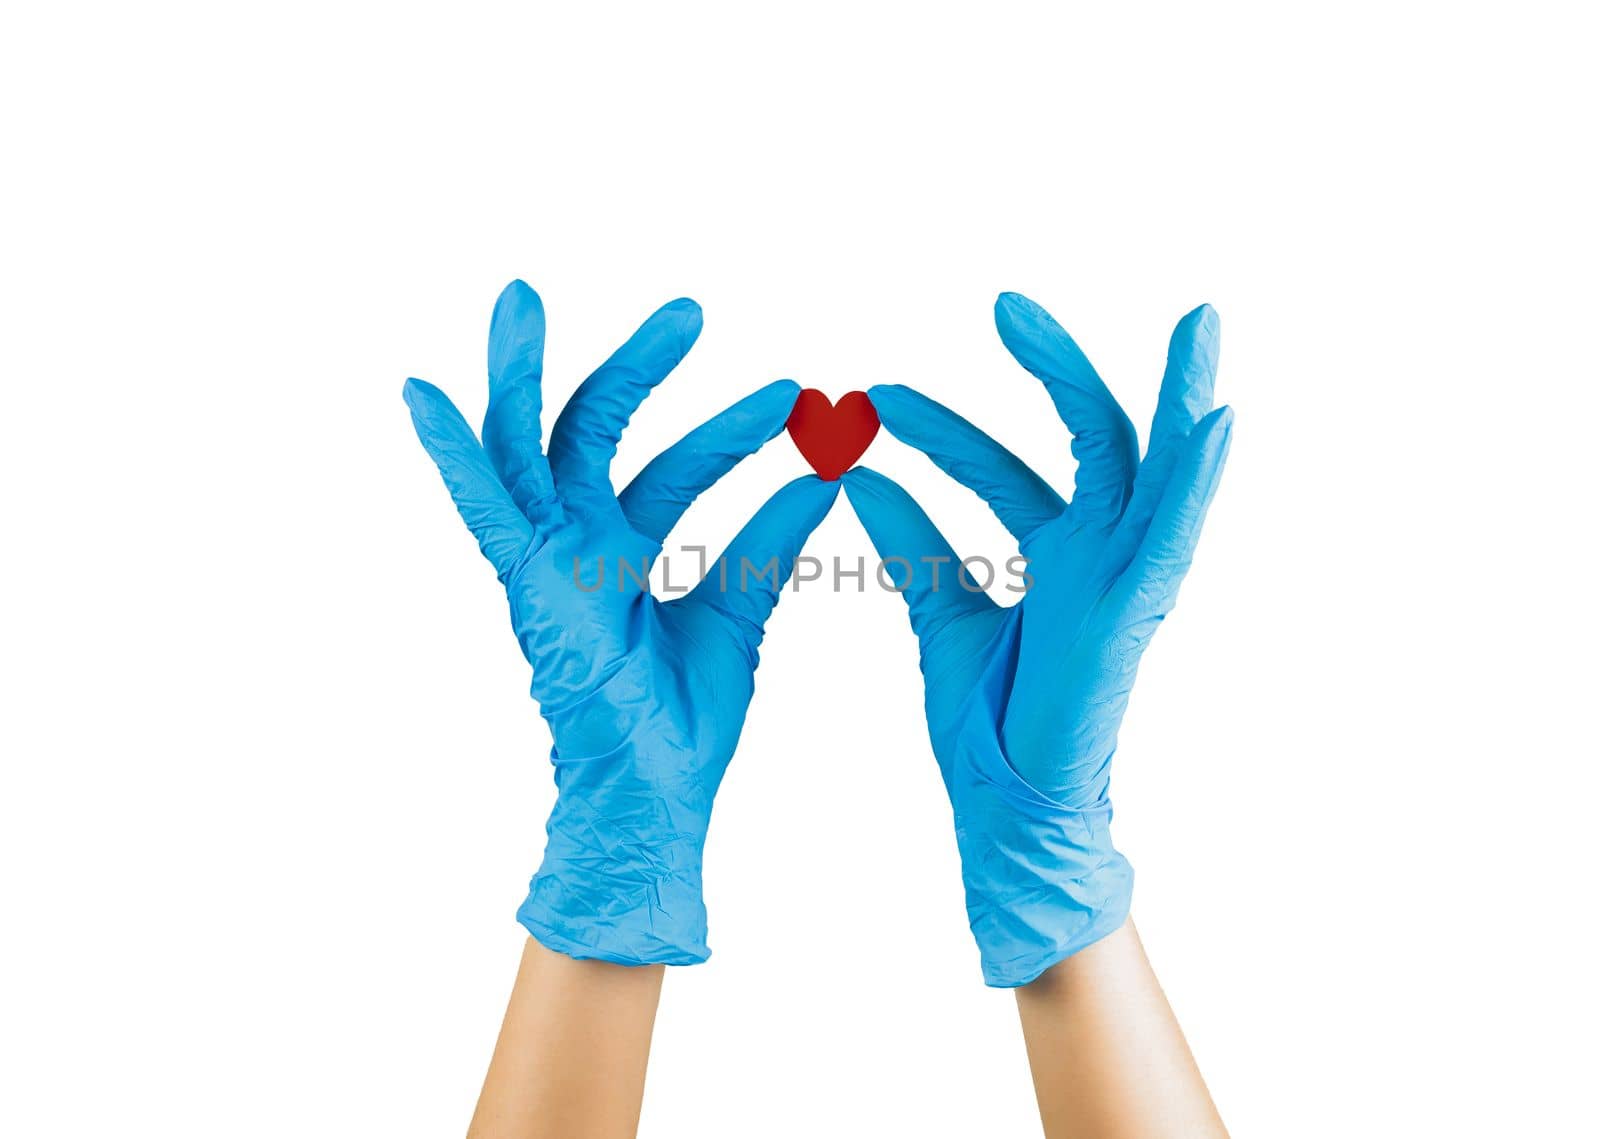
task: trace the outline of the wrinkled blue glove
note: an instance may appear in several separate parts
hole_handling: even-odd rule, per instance
[[[712,419],[654,459],[620,495],[614,494],[608,472],[622,430],[645,397],[687,353],[701,330],[701,311],[692,300],[675,300],[657,312],[575,392],[554,425],[547,459],[540,446],[541,376],[545,323],[539,296],[515,281],[499,297],[490,329],[490,392],[481,445],[462,416],[437,388],[413,378],[404,391],[418,435],[507,593],[514,630],[533,671],[532,693],[553,734],[557,801],[548,822],[546,854],[517,917],[539,942],[566,955],[630,964],[695,964],[709,956],[701,882],[702,852],[715,794],[735,748],[747,712],[764,627],[806,538],[832,506],[838,487],[807,475],[780,489],[735,537],[725,554],[727,575],[715,571],[684,596],[661,603],[640,580],[673,525],[698,495],[782,428],[800,390],[789,380],[768,385]]]
[[[896,586],[903,590],[919,640],[930,738],[954,809],[969,915],[988,985],[1024,985],[1056,963],[1119,928],[1128,913],[1133,871],[1109,841],[1108,773],[1141,652],[1175,601],[1228,452],[1232,412],[1211,409],[1218,340],[1218,318],[1205,306],[1183,318],[1173,336],[1148,450],[1141,463],[1135,429],[1077,346],[1043,309],[1018,294],[1003,294],[995,307],[1002,342],[1043,383],[1073,435],[1077,488],[1069,505],[1012,453],[952,411],[904,386],[877,386],[868,392],[885,428],[982,496],[1019,542],[1034,582],[1021,602],[1003,609],[980,590],[982,573],[957,577],[959,559],[925,514],[898,484],[864,467],[844,475],[847,494]]]

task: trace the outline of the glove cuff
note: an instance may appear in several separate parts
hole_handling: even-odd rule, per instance
[[[575,958],[603,960],[625,965],[700,963],[709,956],[701,876],[703,843],[710,814],[688,793],[641,786],[626,789],[610,788],[605,795],[560,794],[547,826],[547,844],[543,862],[531,881],[530,892],[518,912],[518,920],[542,945]]]
[[[1115,931],[1124,923],[1130,910],[1133,868],[1111,845],[1109,829],[1112,813],[1109,801],[1084,810],[1056,802],[1036,791],[1017,774],[996,747],[993,754],[968,755],[952,791],[970,927],[979,946],[986,985],[1011,989],[1031,982],[1048,968]]]

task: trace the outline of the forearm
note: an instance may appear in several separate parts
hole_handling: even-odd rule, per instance
[[[1227,1133],[1130,920],[1114,933],[1052,967],[1033,982],[1015,990],[1046,1139],[1225,1139]]]
[[[623,966],[595,960],[575,960],[528,939],[502,1028],[468,1135],[474,1139],[630,1139],[637,1133],[650,1043],[664,970],[664,966]]]

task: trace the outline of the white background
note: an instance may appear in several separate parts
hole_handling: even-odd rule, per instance
[[[1233,457],[1180,605],[1146,658],[1114,772],[1118,840],[1139,871],[1136,920],[1235,1136],[1595,1135],[1594,823],[1596,284],[1593,37],[1572,5],[995,5],[766,6],[27,6],[4,17],[3,558],[4,736],[0,1132],[26,1136],[454,1135],[465,1128],[524,936],[512,916],[539,856],[551,789],[544,734],[496,585],[412,434],[399,391],[407,374],[433,379],[480,416],[486,322],[497,290],[522,275],[546,298],[550,409],[658,303],[686,293],[706,307],[702,343],[634,420],[615,470],[619,484],[685,428],[780,375],[839,394],[880,381],[910,382],[988,427],[1065,490],[1072,482],[1065,429],[992,332],[994,293],[1025,291],[1073,331],[1141,427],[1149,421],[1170,325],[1200,300],[1218,306],[1225,331],[1219,397],[1238,409]],[[713,961],[668,974],[646,1099],[644,1136],[1033,1136],[1038,1128],[1011,996],[983,988],[965,920],[949,813],[924,733],[915,646],[897,599],[816,591],[787,596],[772,623],[745,736],[721,796],[706,858]],[[887,437],[868,456],[915,491],[964,554],[1013,552],[978,500]],[[782,436],[693,508],[675,538],[718,547],[800,460]],[[841,504],[809,548],[825,557],[869,554],[861,527]]]

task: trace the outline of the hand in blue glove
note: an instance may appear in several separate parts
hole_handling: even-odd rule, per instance
[[[1069,505],[1018,458],[955,413],[903,386],[877,386],[868,392],[884,427],[986,499],[1028,559],[1033,585],[1017,605],[999,608],[979,587],[987,583],[957,574],[959,559],[925,514],[898,484],[862,467],[843,477],[849,498],[906,601],[921,650],[930,736],[954,810],[970,920],[989,985],[1014,988],[1119,927],[1127,916],[1133,871],[1109,843],[1108,773],[1141,652],[1175,601],[1226,458],[1233,413],[1226,407],[1211,412],[1219,328],[1214,311],[1204,306],[1182,319],[1173,335],[1148,450],[1141,462],[1135,429],[1077,346],[1043,309],[1018,294],[1002,294],[995,308],[1001,340],[1022,365],[1042,381],[1072,434],[1077,468],[1075,495]]]
[[[532,692],[553,734],[557,801],[548,824],[546,853],[518,917],[540,943],[568,955],[629,964],[702,962],[708,955],[701,878],[702,851],[715,794],[735,748],[748,707],[764,626],[807,536],[831,508],[838,487],[807,475],[780,489],[737,535],[724,555],[726,567],[680,598],[660,603],[640,579],[670,530],[697,495],[782,429],[800,389],[789,380],[770,384],[715,417],[654,459],[620,495],[614,494],[608,472],[621,432],[640,403],[686,354],[702,328],[700,309],[685,299],[659,309],[573,396],[553,426],[547,459],[540,446],[541,374],[545,321],[539,296],[515,281],[499,297],[490,329],[490,392],[481,445],[459,412],[437,388],[413,378],[404,389],[418,436],[438,467],[459,510],[507,591],[514,630],[533,671]]]

